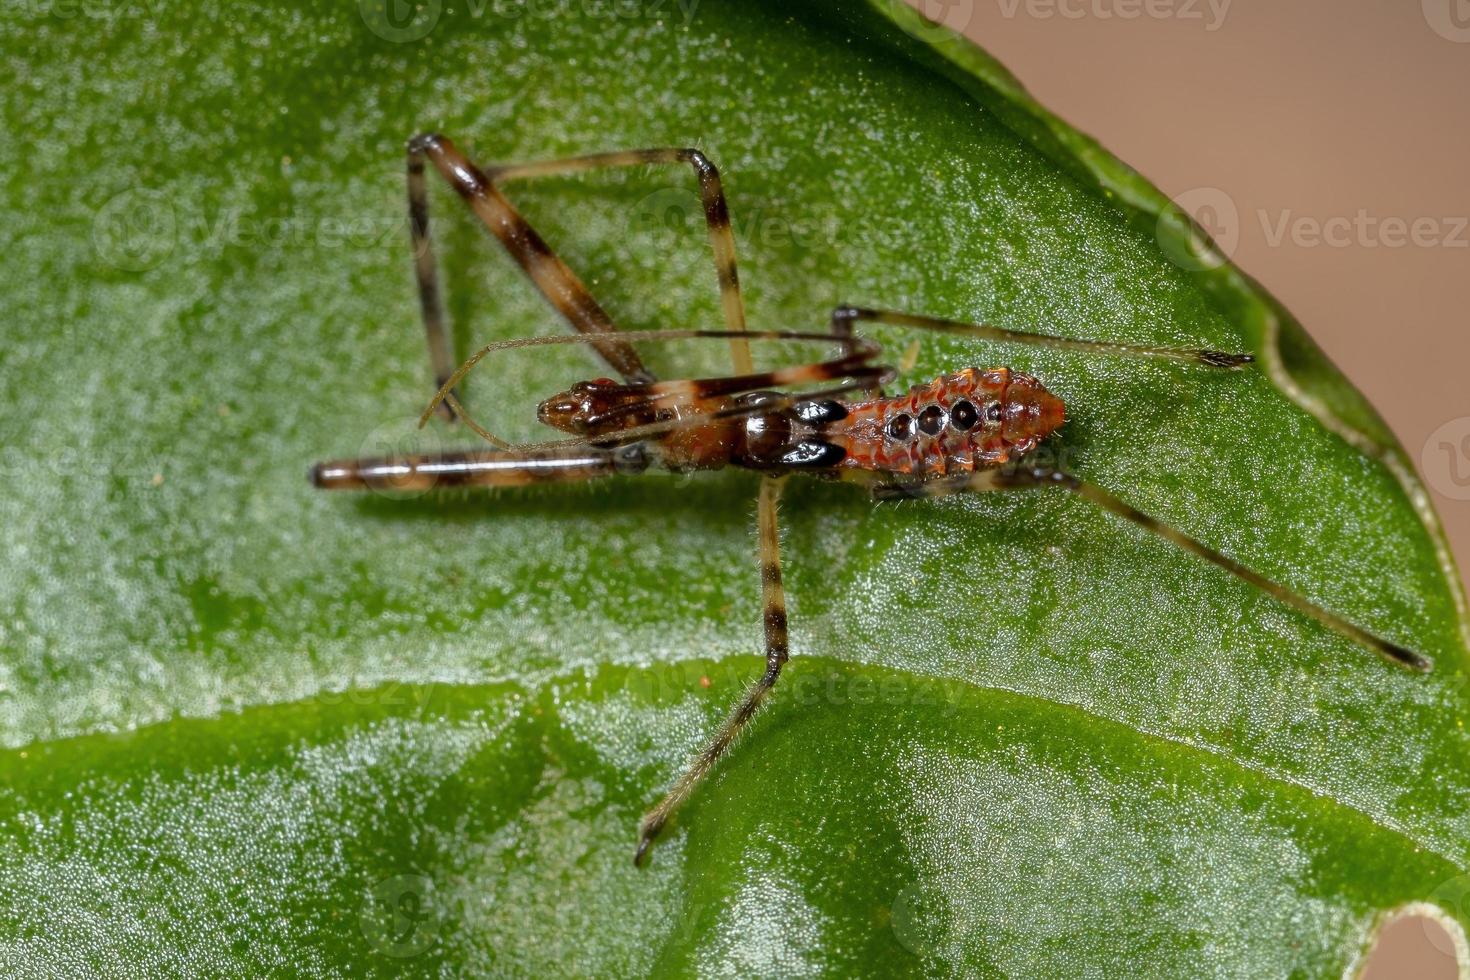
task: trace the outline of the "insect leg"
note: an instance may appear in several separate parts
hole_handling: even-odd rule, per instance
[[[746,330],[746,321],[737,268],[735,245],[727,202],[718,169],[700,150],[692,148],[654,148],[600,153],[562,159],[497,165],[486,171],[494,182],[524,178],[575,173],[596,169],[658,164],[686,164],[692,166],[698,181],[699,194],[714,257],[723,313],[727,329],[736,332]],[[736,373],[747,374],[753,371],[749,348],[739,335],[729,339]]]
[[[422,154],[409,151],[407,163],[407,185],[410,225],[416,276],[431,365],[435,375],[436,387],[442,386],[453,371],[452,345],[445,320],[438,278],[437,265],[430,236],[426,186]],[[453,418],[447,403],[440,411],[447,418]]]
[[[653,842],[671,816],[730,747],[767,698],[788,658],[788,630],[780,561],[777,507],[781,486],[780,480],[767,477],[762,480],[759,497],[758,516],[763,593],[763,615],[766,655],[766,671],[737,704],[714,738],[695,758],[659,803],[642,818],[634,863],[642,864]]]
[[[858,318],[855,314],[859,311],[852,307],[840,306],[834,309],[829,321],[829,330],[833,337],[843,344],[845,352],[851,354],[862,344],[855,334],[854,325]],[[871,383],[863,387],[862,391],[870,398],[883,398],[883,385],[892,378],[885,378]]]
[[[579,332],[596,337],[593,347],[612,368],[628,381],[652,381],[652,377],[628,342],[603,336],[617,333],[614,323],[575,274],[551,249],[502,194],[490,176],[467,159],[448,138],[435,134],[423,134],[408,141],[408,158],[411,216],[414,225],[421,298],[426,314],[432,352],[436,343],[447,349],[447,339],[427,235],[427,217],[422,175],[424,157],[429,159],[497,238],[556,310]],[[437,318],[430,322],[429,311]]]
[[[1072,351],[1173,360],[1213,368],[1238,369],[1255,360],[1251,354],[1151,346],[1069,338],[1014,330],[986,324],[976,324],[906,313],[843,306],[833,312],[834,333],[838,330],[838,323],[845,323],[849,332],[856,322],[867,322],[929,330],[944,333]]]
[[[633,445],[611,450],[586,447],[539,452],[457,452],[370,459],[341,460],[318,463],[310,470],[310,480],[316,488],[334,490],[373,490],[411,492],[460,487],[508,487],[554,482],[574,482],[642,472],[650,463],[641,446]]]
[[[1177,529],[1141,511],[1100,487],[1053,467],[1032,465],[1018,465],[976,472],[959,479],[949,478],[909,483],[878,484],[872,490],[876,498],[928,497],[963,491],[983,491],[1061,487],[1211,563],[1396,665],[1423,672],[1429,671],[1434,666],[1428,657],[1377,636],[1329,611],[1296,592],[1271,580]]]

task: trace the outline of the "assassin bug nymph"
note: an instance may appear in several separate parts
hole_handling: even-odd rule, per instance
[[[461,419],[495,449],[328,462],[313,466],[310,478],[317,488],[411,490],[445,487],[500,487],[639,474],[656,465],[679,471],[741,466],[761,473],[758,514],[766,668],[712,739],[641,822],[634,862],[640,863],[671,815],[722,756],[769,695],[789,654],[776,507],[784,476],[802,474],[862,483],[877,500],[1046,487],[1066,489],[1231,573],[1352,641],[1403,667],[1427,672],[1430,659],[1370,633],[1081,479],[1027,457],[1064,419],[1064,405],[1035,378],[1007,368],[965,369],[893,397],[881,392],[896,372],[876,362],[881,348],[853,331],[857,322],[908,327],[991,340],[1101,354],[1177,360],[1206,369],[1237,370],[1253,361],[1249,355],[1078,340],[895,312],[841,306],[832,313],[828,332],[747,331],[728,210],[718,171],[698,149],[659,149],[619,152],[532,163],[478,168],[442,135],[421,135],[408,143],[408,198],[418,286],[430,353],[439,388],[419,424],[435,412]],[[499,186],[507,180],[647,164],[683,164],[694,168],[712,247],[726,330],[619,331],[588,290],[507,200]],[[578,335],[490,343],[454,371],[429,235],[425,170],[426,158],[469,205]],[[586,343],[623,379],[585,381],[541,403],[537,418],[570,437],[547,442],[511,445],[472,420],[456,396],[456,385],[490,352],[541,345]],[[695,338],[725,339],[730,343],[736,373],[716,378],[656,381],[631,344]],[[832,359],[757,374],[750,365],[749,341],[823,341],[841,349]],[[825,388],[794,393],[770,390],[825,383]]]

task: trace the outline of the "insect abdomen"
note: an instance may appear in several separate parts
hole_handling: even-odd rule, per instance
[[[921,476],[953,475],[1001,465],[1028,452],[1064,422],[1064,404],[1031,376],[1002,367],[983,371],[969,369],[911,389],[903,395],[853,404],[847,420],[829,430],[827,438],[847,451],[843,467]]]

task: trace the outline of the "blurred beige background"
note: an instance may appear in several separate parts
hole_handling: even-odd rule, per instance
[[[1243,268],[1283,301],[1384,416],[1426,477],[1464,573],[1470,560],[1470,387],[1464,378],[1470,347],[1470,7],[1466,0],[910,0],[930,17],[962,31],[999,58],[1047,106],[1098,139],[1194,213]],[[1374,980],[1402,977],[1454,977],[1453,961],[1431,944],[1418,921],[1392,926],[1368,969]]]

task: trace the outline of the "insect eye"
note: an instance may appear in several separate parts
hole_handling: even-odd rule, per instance
[[[942,428],[945,420],[943,410],[936,405],[931,405],[921,412],[918,419],[918,424],[921,431],[928,435],[937,435]]]
[[[846,451],[839,446],[819,441],[804,441],[797,444],[781,456],[781,462],[784,466],[815,468],[828,468],[840,464],[846,456]]]
[[[794,414],[802,421],[809,424],[820,425],[842,420],[848,416],[848,409],[839,402],[830,399],[819,401],[806,401],[797,403],[793,409]]]
[[[988,403],[985,410],[985,416],[987,421],[991,423],[999,423],[1002,419],[1002,409],[1000,403],[997,401]]]
[[[888,423],[887,432],[890,438],[900,441],[906,440],[911,436],[913,421],[911,416],[905,413],[896,416]]]
[[[979,421],[978,413],[975,407],[969,401],[963,400],[953,406],[950,412],[950,423],[957,431],[968,431]]]

